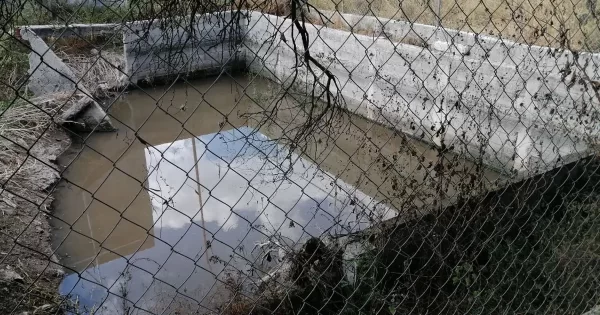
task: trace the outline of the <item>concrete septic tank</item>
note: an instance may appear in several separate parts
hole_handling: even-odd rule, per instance
[[[369,36],[307,23],[311,55],[335,76],[347,110],[437,146],[447,148],[500,171],[528,175],[541,172],[588,155],[589,147],[599,132],[595,119],[598,114],[597,84],[599,55],[520,44],[494,37],[381,18],[343,14],[347,29],[369,30]],[[226,70],[244,70],[287,85],[295,77],[295,88],[311,86],[314,80],[304,66],[296,67],[296,55],[303,53],[298,33],[292,34],[292,21],[282,17],[250,11],[226,12],[196,15],[191,28],[189,19],[176,18],[169,20],[139,21],[122,24],[125,66],[124,73],[130,84],[193,74],[210,75]],[[294,51],[292,40],[296,41],[298,51]],[[323,12],[332,16],[337,13]]]

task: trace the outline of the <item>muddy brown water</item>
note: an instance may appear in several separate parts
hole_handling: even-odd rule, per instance
[[[61,158],[60,162],[68,167],[56,195],[53,242],[62,264],[70,269],[60,288],[62,294],[69,295],[86,311],[100,313],[156,313],[179,308],[201,312],[215,308],[223,296],[221,280],[231,276],[246,277],[250,285],[276,263],[277,257],[308,237],[357,231],[377,222],[414,211],[424,206],[450,202],[465,183],[471,181],[472,187],[491,187],[500,183],[501,175],[488,170],[478,170],[473,163],[448,155],[441,159],[429,146],[352,115],[340,115],[333,127],[315,135],[303,151],[291,153],[281,142],[272,141],[291,131],[288,127],[303,121],[302,111],[293,100],[285,100],[291,105],[279,111],[270,124],[257,126],[261,115],[247,115],[268,107],[279,87],[263,80],[236,77],[204,80],[130,92],[111,107],[110,114],[119,131],[114,133],[97,133],[89,137],[79,154]],[[270,237],[283,247],[267,257],[263,246]],[[438,167],[442,159],[448,170]]]

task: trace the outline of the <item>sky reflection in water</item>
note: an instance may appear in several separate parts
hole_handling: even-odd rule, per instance
[[[311,236],[318,236],[324,233],[342,233],[363,228],[368,225],[367,213],[355,211],[360,204],[372,208],[376,201],[295,154],[288,155],[286,149],[246,127],[143,148],[147,173],[147,192],[151,205],[142,216],[151,218],[150,234],[134,232],[126,233],[121,242],[135,245],[124,251],[125,246],[104,247],[119,253],[111,258],[100,259],[83,255],[77,260],[89,262],[90,266],[81,275],[74,273],[66,277],[61,285],[60,293],[76,295],[81,305],[90,309],[102,305],[98,312],[109,314],[118,313],[128,306],[118,297],[126,293],[129,300],[136,302],[135,307],[151,311],[162,311],[176,294],[186,295],[199,301],[214,288],[215,277],[222,277],[226,267],[248,271],[250,266],[265,259],[253,248],[272,234],[292,244]],[[390,210],[379,204],[376,211],[379,218],[393,216]],[[112,226],[94,227],[91,223],[90,230],[113,228]],[[94,283],[83,279],[95,279]]]

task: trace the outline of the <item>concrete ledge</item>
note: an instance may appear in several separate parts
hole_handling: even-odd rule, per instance
[[[72,24],[68,25],[34,25],[18,27],[15,32],[18,37],[22,37],[21,33],[25,28],[33,32],[41,38],[57,37],[64,38],[77,37],[81,38],[82,37],[105,36],[112,35],[121,31],[123,25],[117,24]]]
[[[91,7],[100,9],[111,8],[115,8],[120,7],[128,3],[128,0],[45,0],[44,5],[50,8],[54,8],[58,6],[60,8],[69,7],[69,6],[77,8],[89,8]]]
[[[366,31],[377,36],[389,37],[392,41],[405,43],[424,42],[428,48],[456,55],[461,53],[467,59],[491,64],[516,67],[522,70],[533,65],[537,69],[557,73],[566,66],[574,65],[580,71],[584,71],[589,78],[595,80],[600,78],[600,54],[583,52],[576,53],[563,49],[523,44],[502,38],[416,23],[379,17],[348,14],[343,14],[333,11],[320,11],[324,16],[341,24],[345,28],[351,28],[358,32]],[[312,10],[309,14],[314,22],[322,19]]]

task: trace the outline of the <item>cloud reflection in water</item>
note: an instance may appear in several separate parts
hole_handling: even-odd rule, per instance
[[[237,269],[245,269],[259,258],[251,249],[268,236],[276,234],[293,243],[324,233],[346,233],[368,226],[368,214],[356,208],[363,204],[369,209],[376,208],[378,217],[392,217],[392,212],[380,204],[376,207],[373,199],[294,153],[290,154],[285,148],[249,128],[245,127],[144,148],[144,153],[148,173],[147,184],[152,207],[154,246],[88,269],[82,277],[88,279],[97,279],[104,287],[80,279],[78,274],[69,275],[61,284],[61,291],[78,295],[82,304],[91,307],[102,304],[101,312],[110,313],[123,304],[121,299],[114,295],[107,295],[107,289],[119,296],[124,287],[130,300],[137,301],[136,307],[157,310],[157,298],[171,297],[183,292],[199,300],[205,295],[225,267],[232,266]]]

